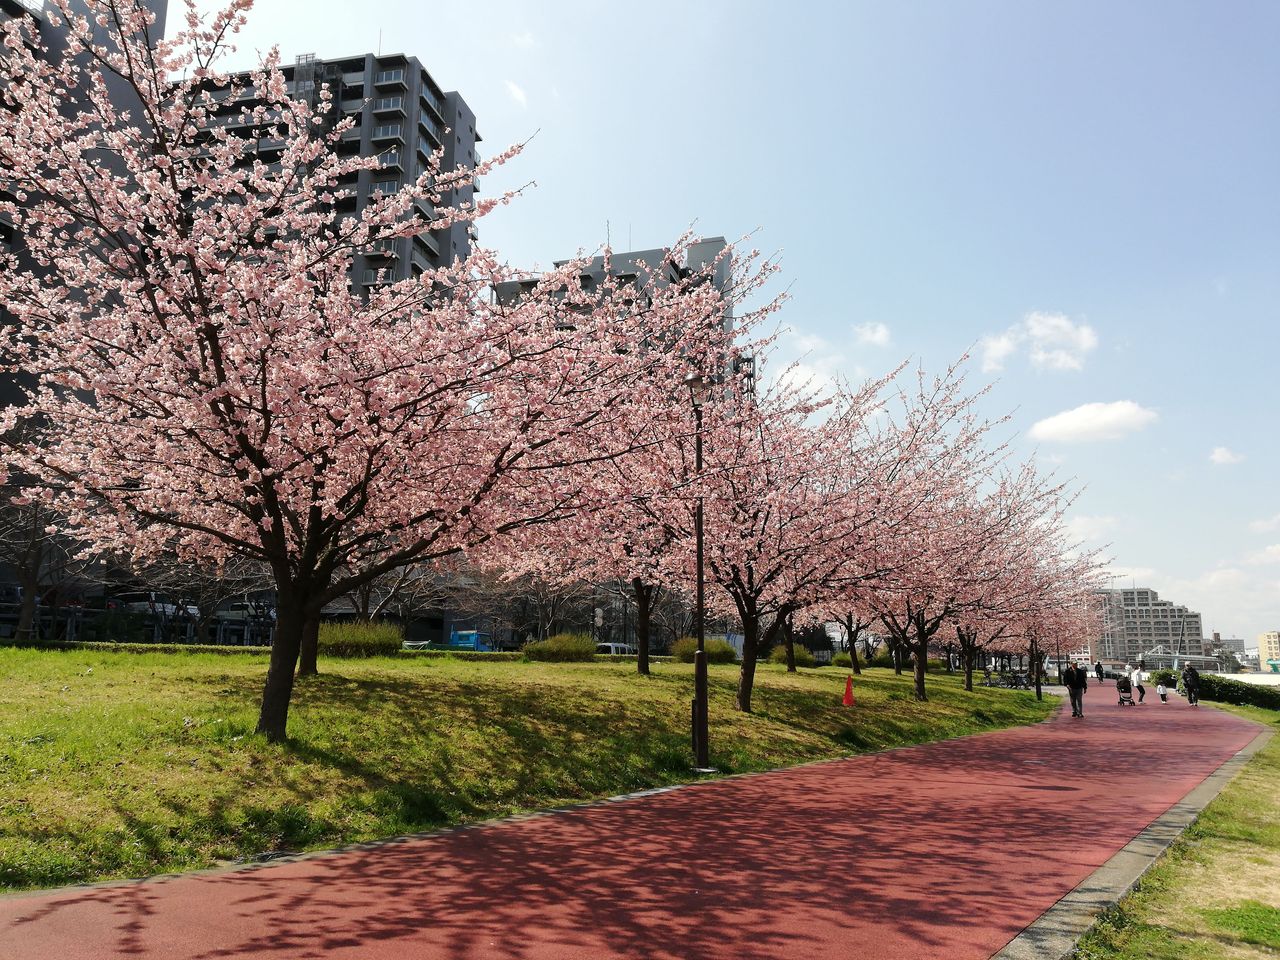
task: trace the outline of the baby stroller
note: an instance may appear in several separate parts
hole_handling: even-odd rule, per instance
[[[1127,705],[1133,706],[1135,704],[1132,693],[1132,684],[1130,679],[1126,676],[1120,676],[1116,681],[1116,689],[1118,696],[1118,705],[1122,706]]]

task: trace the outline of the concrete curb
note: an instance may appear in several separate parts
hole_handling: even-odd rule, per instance
[[[1078,941],[1104,911],[1113,906],[1134,888],[1144,874],[1273,735],[1274,730],[1264,729],[1249,743],[1145,829],[1005,946],[992,960],[1071,960]]]

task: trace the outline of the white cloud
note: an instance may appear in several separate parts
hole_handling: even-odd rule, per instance
[[[1219,465],[1228,465],[1240,463],[1245,459],[1243,455],[1235,453],[1226,447],[1220,446],[1214,448],[1209,456],[1209,460],[1213,463]]]
[[[887,347],[890,343],[890,330],[884,323],[878,322],[855,325],[854,330],[856,342],[861,345],[880,347]]]
[[[1029,436],[1036,440],[1063,443],[1084,442],[1121,439],[1128,434],[1142,429],[1159,418],[1156,412],[1131,401],[1118,401],[1109,403],[1089,403],[1039,421],[1032,426]]]
[[[1003,370],[1005,362],[1017,351],[1020,339],[1011,332],[982,338],[979,342],[979,348],[982,352],[982,372],[997,372]]]
[[[1280,581],[1274,580],[1274,568],[1220,566],[1188,579],[1171,577],[1150,584],[1160,592],[1161,598],[1184,604],[1203,614],[1206,635],[1217,629],[1226,636],[1251,637],[1263,629],[1273,629],[1280,612]]]
[[[527,96],[524,90],[510,79],[505,81],[508,92],[512,99],[522,106],[527,106]]]
[[[537,39],[529,30],[519,34],[513,34],[510,39],[512,43],[516,46],[524,48],[530,48],[537,45]]]
[[[1277,514],[1272,517],[1267,519],[1252,521],[1249,525],[1249,529],[1254,532],[1260,533],[1273,532],[1280,529],[1280,514]]]
[[[1112,579],[1116,581],[1129,581],[1137,584],[1148,585],[1156,575],[1154,568],[1133,566],[1113,565],[1106,568],[1103,575],[1105,579]]]
[[[805,388],[826,396],[833,392],[839,380],[854,382],[864,379],[869,373],[861,366],[852,362],[823,336],[802,331],[794,327],[784,327],[778,339],[777,362],[766,367],[767,374],[777,382],[795,388]]]
[[[982,352],[982,368],[985,373],[1002,370],[1006,362],[1025,345],[1028,357],[1033,367],[1038,370],[1083,370],[1085,356],[1096,349],[1099,341],[1096,332],[1087,324],[1073,322],[1066,314],[1035,311],[1027,314],[1022,321],[1000,334],[984,337],[979,342],[979,348]]]
[[[1109,531],[1115,528],[1119,521],[1115,516],[1093,515],[1074,515],[1067,520],[1066,527],[1068,532],[1072,539],[1080,542],[1091,541],[1103,541],[1107,536]]]
[[[1280,544],[1272,544],[1259,551],[1254,552],[1248,556],[1247,562],[1252,565],[1263,565],[1280,563]]]

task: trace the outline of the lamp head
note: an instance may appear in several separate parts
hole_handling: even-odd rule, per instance
[[[709,396],[714,383],[711,379],[700,374],[690,374],[685,379],[685,384],[689,390],[693,406],[697,408],[702,407],[705,401]]]

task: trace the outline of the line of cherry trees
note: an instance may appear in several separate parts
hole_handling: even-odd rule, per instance
[[[656,589],[691,592],[695,506],[705,504],[708,596],[716,613],[738,619],[746,639],[736,703],[750,711],[755,664],[789,622],[835,618],[874,621],[917,656],[916,696],[925,699],[925,651],[941,629],[956,630],[965,653],[1003,643],[1079,633],[1096,558],[1075,552],[1063,528],[1064,488],[1011,461],[957,368],[936,377],[905,369],[822,397],[782,376],[751,381],[740,359],[768,354],[762,325],[781,305],[762,291],[776,267],[752,251],[732,250],[729,282],[684,266],[690,236],[675,240],[660,276],[612,277],[589,291],[579,281],[585,257],[531,278],[489,251],[360,293],[348,281],[354,256],[386,241],[485,216],[512,194],[456,205],[453,191],[518,154],[516,147],[474,169],[442,170],[439,153],[422,177],[348,215],[335,216],[335,202],[381,161],[338,151],[351,119],[329,122],[333,98],[295,99],[272,50],[247,80],[225,73],[224,60],[252,4],[243,0],[203,19],[191,5],[182,28],[160,42],[150,37],[151,15],[132,0],[89,0],[90,18],[69,17],[72,41],[64,61],[46,61],[29,26],[6,23],[0,55],[0,171],[16,201],[0,202],[22,240],[0,263],[0,301],[9,315],[0,344],[5,369],[24,373],[25,403],[0,412],[7,469],[89,552],[147,562],[166,556],[204,567],[253,562],[268,570],[277,596],[277,630],[261,704],[259,731],[283,739],[295,676],[315,671],[315,635],[323,606],[408,566],[457,558],[506,572],[630,582],[642,625]],[[714,384],[702,412],[703,470],[696,470],[689,379]],[[108,97],[103,75],[117,74],[137,99],[126,111]],[[220,122],[228,91],[243,104],[241,129]],[[494,297],[498,283],[532,279],[515,302]],[[263,139],[283,145],[264,157]]]

